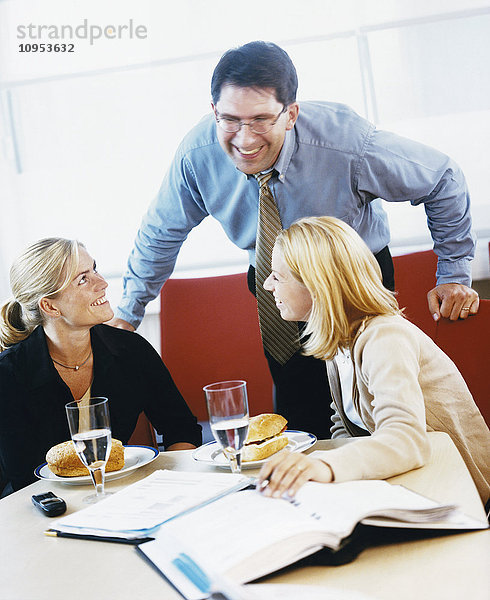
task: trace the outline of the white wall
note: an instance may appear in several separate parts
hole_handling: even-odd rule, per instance
[[[452,155],[465,169],[472,196],[475,230],[480,240],[473,278],[489,278],[488,243],[490,236],[490,213],[486,181],[490,155],[488,141],[490,137],[490,3],[467,0],[424,1],[382,0],[292,0],[238,3],[221,0],[138,1],[4,0],[0,5],[0,300],[8,295],[8,268],[13,259],[29,242],[51,234],[84,240],[104,275],[114,278],[114,302],[118,293],[117,285],[141,218],[159,183],[183,134],[209,109],[211,72],[225,49],[255,39],[270,39],[286,48],[297,67],[300,81],[299,99],[324,99],[345,102],[381,126],[427,143]],[[147,27],[146,39],[75,40],[75,53],[19,53],[16,27],[29,24],[78,25],[85,19],[98,26],[133,23]],[[246,255],[228,242],[218,224],[209,218],[189,236],[178,261],[178,272],[212,267],[220,271],[246,268]],[[430,243],[422,208],[388,205],[395,253]]]

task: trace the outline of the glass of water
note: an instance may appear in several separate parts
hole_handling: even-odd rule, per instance
[[[241,473],[241,451],[247,436],[249,423],[248,404],[246,382],[241,380],[215,382],[204,387],[210,423],[211,430],[216,440],[221,447],[225,456],[229,462],[232,472]]]
[[[108,403],[108,399],[103,397],[94,397],[85,402],[72,402],[65,405],[71,437],[77,454],[82,462],[88,469],[94,485],[96,493],[84,498],[82,502],[91,503],[96,502],[109,495],[104,489],[105,475],[105,467],[110,454],[112,443],[112,438]]]

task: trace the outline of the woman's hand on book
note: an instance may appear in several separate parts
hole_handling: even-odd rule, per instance
[[[310,480],[319,482],[328,483],[333,480],[333,474],[331,469],[326,463],[299,453],[293,453],[286,449],[272,457],[262,468],[259,474],[257,486],[265,496],[276,497],[280,497],[287,492],[289,496],[293,497],[303,484]]]

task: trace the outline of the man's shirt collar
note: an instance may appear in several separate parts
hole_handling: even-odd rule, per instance
[[[262,173],[267,173],[273,170],[278,174],[278,180],[283,182],[286,176],[287,169],[291,161],[296,141],[296,136],[295,129],[293,126],[293,129],[286,131],[285,139],[278,157],[275,163],[272,167],[261,172]],[[255,174],[244,174],[248,179],[253,178]]]
[[[296,139],[295,126],[290,130],[286,131],[285,139],[280,153],[274,165],[274,169],[278,172],[278,177],[279,181],[283,181],[285,179],[287,170],[291,161],[295,145]]]

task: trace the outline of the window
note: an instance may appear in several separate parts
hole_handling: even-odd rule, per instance
[[[161,30],[135,55],[118,54],[107,44],[99,65],[93,47],[85,62],[78,56],[71,73],[66,59],[55,73],[55,62],[37,62],[33,72],[27,70],[28,61],[16,54],[0,76],[0,177],[2,181],[2,219],[0,223],[0,298],[9,295],[7,271],[14,257],[30,242],[43,236],[59,235],[81,239],[96,258],[104,275],[118,278],[122,274],[138,225],[162,178],[182,137],[209,109],[211,72],[224,49],[254,39],[274,39],[290,53],[299,73],[299,99],[322,99],[346,103],[381,127],[427,143],[453,156],[465,170],[472,196],[475,228],[483,248],[490,237],[490,216],[485,177],[490,159],[487,140],[490,136],[490,52],[487,33],[490,29],[490,8],[471,8],[471,1],[432,2],[432,12],[439,7],[440,15],[429,14],[427,3],[379,3],[377,14],[367,10],[364,2],[353,0],[344,3],[309,0],[308,11],[287,1],[265,32],[253,21],[241,21],[233,35],[220,25],[219,12],[207,21],[203,32],[203,19],[209,12],[200,2],[184,1],[169,16],[160,3],[147,0],[120,13],[151,22],[153,32]],[[247,268],[246,253],[234,247],[211,217],[192,232],[179,255],[177,270]],[[423,208],[385,204],[390,218],[394,249],[430,242]],[[27,20],[32,2],[15,3],[8,0],[0,3],[0,58],[15,42],[12,34],[19,19]],[[488,277],[488,254],[477,270],[477,276]],[[232,11],[228,3],[219,5]]]

